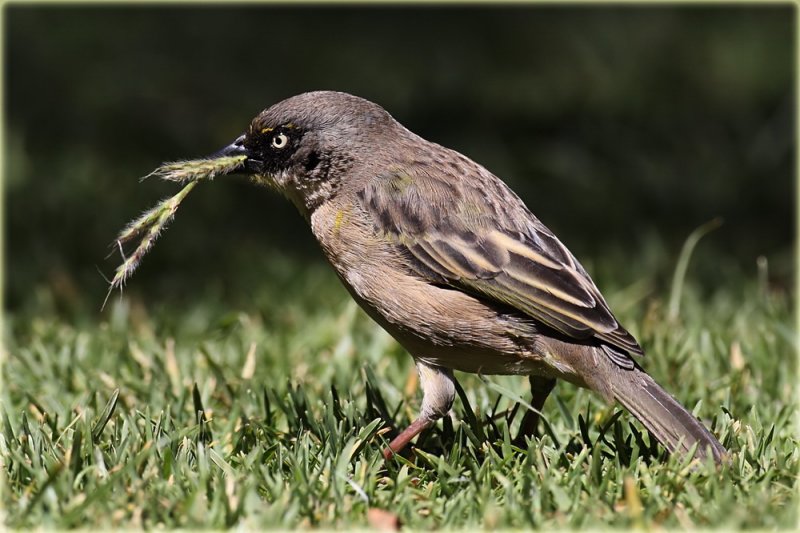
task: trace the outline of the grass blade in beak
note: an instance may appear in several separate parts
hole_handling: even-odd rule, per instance
[[[132,222],[120,233],[114,243],[122,255],[123,262],[116,270],[103,304],[103,309],[113,289],[121,288],[127,279],[131,276],[162,231],[169,223],[183,200],[199,181],[212,179],[216,176],[233,172],[245,162],[247,156],[242,155],[210,159],[204,159],[167,163],[162,165],[143,179],[154,175],[170,181],[187,184],[175,195],[164,200]],[[126,257],[123,250],[123,244],[140,236],[140,242],[133,253]]]
[[[218,175],[223,175],[232,172],[241,166],[246,159],[244,155],[237,156],[228,156],[210,159],[202,159],[165,163],[149,174],[143,177],[142,181],[152,176],[156,176],[166,180],[181,183],[212,179]]]

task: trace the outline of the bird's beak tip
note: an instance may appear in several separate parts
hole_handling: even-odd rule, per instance
[[[210,158],[214,158],[236,156],[243,155],[248,156],[249,154],[244,145],[245,135],[240,135],[234,142],[211,155]]]

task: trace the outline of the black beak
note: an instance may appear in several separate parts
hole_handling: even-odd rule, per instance
[[[253,158],[251,153],[245,145],[246,135],[243,134],[237,138],[234,142],[222,149],[209,156],[209,158],[218,158],[220,157],[246,155],[247,159],[244,164],[237,172],[248,174],[259,173],[262,168],[262,161]]]
[[[216,158],[229,156],[248,155],[247,150],[244,145],[245,135],[241,135],[231,144],[208,157],[211,158]]]

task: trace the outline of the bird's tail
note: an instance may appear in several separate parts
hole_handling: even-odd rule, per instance
[[[724,460],[726,450],[708,429],[661,387],[647,374],[637,366],[630,370],[618,369],[616,372],[618,379],[612,383],[612,395],[625,407],[672,453],[686,454],[697,443],[697,449],[694,456],[703,459],[710,454],[718,464]]]

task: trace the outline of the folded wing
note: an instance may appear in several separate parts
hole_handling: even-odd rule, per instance
[[[490,182],[491,191],[462,182],[456,187],[445,179],[405,171],[377,177],[359,194],[365,209],[371,216],[378,232],[402,249],[415,273],[432,282],[449,285],[480,297],[510,306],[568,336],[578,339],[594,337],[605,341],[604,350],[616,363],[625,368],[633,368],[631,356],[643,353],[637,342],[616,320],[599,291],[583,268],[553,234],[530,213],[515,194],[496,178]]]

